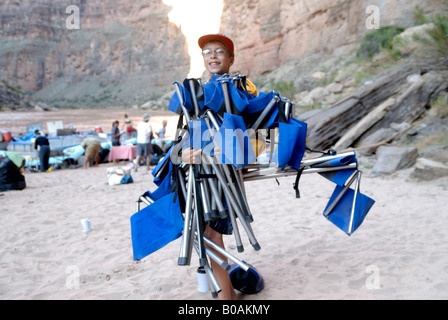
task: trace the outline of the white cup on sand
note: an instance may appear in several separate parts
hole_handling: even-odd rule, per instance
[[[91,230],[90,225],[90,221],[87,217],[86,219],[81,219],[81,224],[83,228],[82,232],[90,232]]]

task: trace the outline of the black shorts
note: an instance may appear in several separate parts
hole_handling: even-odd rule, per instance
[[[229,217],[223,219],[219,218],[215,218],[210,221],[206,222],[212,229],[221,234],[227,235],[231,235],[233,231],[233,227],[231,221]]]

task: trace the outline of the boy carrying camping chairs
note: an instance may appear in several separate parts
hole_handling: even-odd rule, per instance
[[[180,115],[175,143],[152,172],[157,189],[153,192],[148,191],[138,198],[137,213],[131,217],[131,225],[134,259],[139,260],[176,239],[181,238],[178,265],[189,266],[192,262],[193,252],[197,253],[199,266],[204,268],[212,295],[221,299],[236,299],[234,288],[246,293],[256,293],[264,287],[262,278],[253,267],[226,251],[222,234],[233,234],[238,252],[245,251],[241,239],[243,230],[253,248],[257,252],[261,247],[251,226],[255,219],[249,207],[244,186],[246,182],[292,175],[296,176],[296,195],[300,198],[299,181],[302,174],[319,173],[336,184],[336,188],[323,215],[349,235],[359,227],[374,201],[359,192],[360,173],[354,152],[338,155],[334,153],[324,153],[321,157],[305,160],[307,124],[292,117],[293,103],[276,92],[258,92],[253,84],[244,76],[228,73],[234,61],[233,43],[226,35],[205,35],[198,40],[203,51],[204,63],[211,75],[209,81],[203,84],[199,79],[185,79],[182,83],[174,82],[175,90],[168,109]],[[250,291],[246,281],[254,278]],[[141,202],[148,205],[140,211]],[[349,187],[355,183],[355,191]]]

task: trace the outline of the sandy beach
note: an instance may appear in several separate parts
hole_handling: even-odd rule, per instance
[[[257,295],[247,295],[241,298],[248,300],[283,299],[448,299],[448,218],[446,214],[448,179],[425,182],[408,181],[406,170],[392,177],[374,177],[366,169],[361,184],[362,192],[377,201],[361,227],[350,238],[323,217],[322,212],[334,188],[332,183],[316,174],[304,175],[301,180],[301,199],[296,199],[292,185],[295,177],[279,179],[280,186],[275,180],[246,182],[249,204],[255,219],[252,225],[262,249],[255,253],[244,235],[245,252],[237,253],[233,236],[225,236],[226,246],[231,253],[256,267],[265,280],[265,289]],[[0,223],[2,230],[0,237],[0,299],[183,299],[210,300],[210,294],[197,292],[196,263],[194,258],[190,267],[177,266],[180,238],[139,262],[133,261],[129,218],[135,211],[136,199],[145,191],[155,189],[151,175],[143,169],[132,173],[134,183],[112,186],[107,185],[106,171],[113,164],[104,164],[95,168],[58,170],[46,173],[31,173],[26,175],[27,188],[22,191],[9,191],[0,193]],[[84,217],[91,220],[91,232],[83,233],[80,222]]]
[[[217,316],[220,305],[243,307],[243,312],[229,314],[232,320],[251,315],[246,307],[260,305],[258,316],[280,320],[307,315],[297,301],[323,300],[448,300],[448,0],[380,1],[163,1],[10,1],[0,1],[0,152],[2,159],[0,186],[14,185],[24,172],[26,187],[22,190],[0,191],[0,301],[47,300],[140,301],[150,306],[142,315],[172,318]],[[183,213],[188,224],[183,230],[178,210],[178,229],[191,234],[183,247],[181,236],[137,262],[132,241],[150,251],[147,239],[135,237],[134,221],[146,223],[138,229],[151,232],[152,219],[132,219],[146,204],[140,202],[140,196],[157,189],[148,156],[140,166],[144,140],[160,145],[163,153],[177,136],[176,129],[182,126],[193,139],[175,141],[173,155],[188,163],[202,158],[196,149],[202,148],[206,164],[219,157],[235,164],[272,161],[285,169],[269,179],[246,181],[243,188],[236,183],[240,172],[212,167],[188,166],[188,189],[180,183],[169,191],[184,192]],[[244,253],[234,235],[223,235],[226,251],[258,270],[265,287],[256,294],[245,294],[236,290],[237,302],[215,302],[210,291],[200,292],[198,285],[198,267],[202,261],[212,288],[213,284],[205,258],[192,249],[191,265],[179,266],[190,258],[187,252],[198,243],[201,230],[218,243],[216,233],[204,227],[201,213],[221,213],[236,211]],[[375,202],[357,230],[350,237],[323,214],[333,197],[336,185],[315,171],[334,173],[336,165],[355,188]],[[125,184],[110,184],[109,175],[114,169],[128,171],[133,180]],[[175,161],[159,171],[175,173],[163,182],[184,181]],[[243,189],[254,221],[246,226],[244,204]],[[98,159],[99,144],[83,140],[91,136],[100,137],[101,149],[111,148]],[[225,297],[234,297],[230,284],[220,280]],[[8,144],[23,138],[22,143],[10,144],[8,150],[23,154],[25,162],[15,154],[2,153]],[[303,161],[325,155],[314,164],[300,164],[303,149],[307,149]],[[348,224],[356,227],[360,219],[353,213]],[[143,120],[149,114],[153,140]],[[162,214],[173,213],[165,206],[156,207]],[[161,230],[174,223],[158,220]],[[358,147],[357,161],[347,151]],[[118,143],[114,121],[123,135]],[[157,134],[167,120],[165,137]],[[133,130],[126,130],[126,120],[132,121]],[[39,133],[53,137],[48,144]],[[181,120],[169,107],[183,113]],[[300,176],[300,198],[295,186]],[[227,225],[211,228],[225,232]],[[244,231],[254,231],[255,241]],[[100,165],[86,165],[93,158]],[[154,230],[150,236],[164,238]],[[206,181],[219,178],[215,185]],[[82,223],[88,218],[89,230]]]
[[[446,213],[448,178],[427,182],[409,180],[410,169],[400,171],[392,176],[380,177],[370,174],[369,159],[360,158],[360,167],[364,173],[361,184],[361,191],[376,201],[361,227],[350,238],[321,215],[334,189],[334,184],[317,174],[303,175],[300,184],[301,198],[296,200],[293,185],[295,177],[265,180],[245,183],[249,204],[255,221],[251,224],[261,247],[261,251],[254,251],[243,231],[244,252],[238,254],[233,236],[224,236],[227,249],[234,255],[252,265],[262,274],[266,286],[259,294],[242,296],[244,300],[288,299],[448,299],[448,217]],[[88,169],[67,169],[44,173],[26,173],[27,188],[21,191],[0,192],[0,247],[0,299],[180,299],[211,300],[211,294],[198,292],[196,276],[197,258],[188,267],[177,266],[180,238],[139,262],[133,261],[130,222],[138,197],[148,190],[154,191],[153,176],[145,170],[131,171],[134,183],[111,186],[107,184],[107,169],[113,167],[112,162]],[[54,112],[1,112],[0,126],[17,134],[28,122],[63,120],[65,125],[72,123],[80,130],[109,125],[115,119],[119,119],[126,112],[118,110],[63,110]],[[152,124],[157,128],[162,119],[169,119],[168,134],[173,132],[177,119],[171,113],[150,111]],[[80,220],[90,218],[92,232],[83,233]],[[138,123],[144,110],[127,111],[131,119]]]

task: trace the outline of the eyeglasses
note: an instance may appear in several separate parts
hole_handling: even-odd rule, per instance
[[[209,57],[211,56],[213,52],[218,56],[220,56],[224,55],[227,51],[225,49],[219,48],[215,50],[207,49],[206,49],[202,51],[202,55],[205,57]]]

